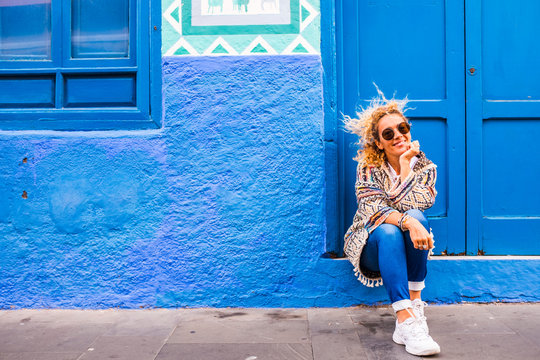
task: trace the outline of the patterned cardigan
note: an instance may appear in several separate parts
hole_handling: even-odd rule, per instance
[[[402,182],[400,177],[393,185],[391,178],[391,171],[386,162],[380,167],[358,164],[355,188],[358,206],[353,222],[344,237],[344,252],[354,267],[355,274],[362,283],[368,287],[381,286],[383,282],[379,272],[372,272],[362,267],[360,263],[361,253],[370,233],[383,223],[391,213],[397,211],[402,213],[410,209],[426,210],[433,205],[437,193],[435,189],[436,175],[436,165],[426,158],[425,153],[421,152],[417,155],[418,160],[409,174]]]

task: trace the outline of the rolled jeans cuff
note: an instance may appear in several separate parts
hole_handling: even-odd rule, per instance
[[[420,291],[424,289],[425,287],[425,282],[423,281],[416,282],[412,281],[409,281],[408,284],[409,290],[416,291]]]
[[[410,299],[403,299],[405,300],[400,300],[391,304],[395,312],[409,308],[412,308],[412,303]]]

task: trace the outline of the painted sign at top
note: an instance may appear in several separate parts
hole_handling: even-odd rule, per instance
[[[320,32],[319,0],[314,0],[164,0],[163,55],[239,55],[282,54],[319,54]]]

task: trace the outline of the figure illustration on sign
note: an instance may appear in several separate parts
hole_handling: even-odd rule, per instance
[[[289,6],[288,1],[286,2],[275,0],[193,0],[193,3],[198,5],[193,9],[199,9],[201,15],[213,15],[217,16],[224,15],[250,15],[273,14],[279,14],[281,2],[285,7]]]
[[[242,9],[243,6],[244,8],[244,10],[247,14],[248,10],[248,5],[250,1],[251,0],[233,0],[233,8],[236,10],[241,11]]]
[[[217,9],[219,6],[219,11],[216,12],[222,12],[223,10],[223,0],[208,0],[208,13],[214,13],[214,10],[218,10]]]

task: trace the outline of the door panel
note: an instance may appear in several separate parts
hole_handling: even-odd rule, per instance
[[[436,252],[460,253],[465,251],[465,121],[464,46],[464,22],[463,5],[455,2],[425,0],[363,1],[341,1],[337,7],[340,25],[337,29],[338,45],[338,105],[342,113],[353,116],[357,108],[364,105],[377,94],[373,82],[390,98],[394,92],[397,98],[409,97],[411,110],[406,113],[413,123],[412,136],[420,141],[422,150],[438,165],[437,198],[435,205],[427,211],[436,239]],[[341,238],[351,222],[357,207],[354,191],[356,163],[352,160],[357,150],[355,136],[340,131],[339,139],[340,187],[340,201],[342,208]]]
[[[540,2],[536,0],[524,0],[515,2],[498,0],[482,1],[481,10],[482,18],[478,19],[477,14],[470,14],[474,20],[481,21],[482,37],[482,86],[484,100],[540,100],[540,87],[538,83],[540,76],[540,67],[538,66],[540,58],[540,47],[539,43],[540,29],[540,23],[537,19],[540,15]]]
[[[415,99],[446,99],[446,63],[444,5],[443,1],[391,1],[358,1],[357,20],[359,25],[358,38],[358,60],[356,64],[358,73],[358,99],[368,99],[374,95],[374,89],[373,82],[383,85],[380,81],[384,80],[384,85],[390,92],[390,97],[395,89],[400,93],[405,93]]]
[[[530,0],[511,3],[503,0],[466,0],[467,88],[467,186],[468,190],[467,207],[467,240],[469,249],[479,248],[485,255],[531,255],[540,253],[540,194],[537,190],[540,176],[538,136],[540,132],[540,66],[540,44],[538,40],[540,25],[537,18],[540,13],[540,2]]]

